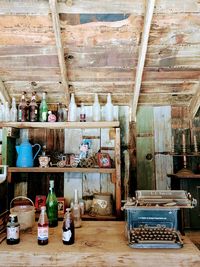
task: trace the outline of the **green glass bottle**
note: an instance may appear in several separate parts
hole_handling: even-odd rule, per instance
[[[42,100],[40,104],[39,111],[39,121],[41,122],[45,122],[47,121],[48,111],[48,106],[46,100],[46,93],[44,92],[42,96]]]
[[[52,180],[50,180],[49,192],[47,197],[46,204],[46,209],[49,222],[49,227],[56,227],[58,224],[58,203],[55,192],[54,191],[54,181]]]

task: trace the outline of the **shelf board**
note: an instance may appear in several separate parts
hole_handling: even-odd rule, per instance
[[[119,127],[119,121],[105,122],[107,121],[102,121],[98,122],[1,122],[0,124],[0,128],[7,127],[13,127],[21,129],[24,128],[39,128],[58,129],[72,128],[76,129],[81,128],[81,129],[94,128],[114,128]]]
[[[37,172],[44,173],[58,173],[71,172],[90,173],[104,173],[111,174],[115,173],[115,168],[78,168],[66,167],[62,168],[56,167],[50,167],[44,168],[38,167],[26,168],[12,167],[8,167],[8,173],[19,173],[23,172],[34,173],[34,172],[39,173]]]

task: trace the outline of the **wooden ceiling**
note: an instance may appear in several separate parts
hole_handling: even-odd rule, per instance
[[[165,105],[188,107],[193,117],[200,104],[200,0],[192,0],[91,0],[28,0],[0,0],[0,84],[1,92],[0,96],[2,101],[9,100],[14,96],[19,102],[22,91],[26,91],[30,99],[32,91],[36,91],[39,100],[43,91],[47,91],[47,99],[49,103],[68,102],[70,93],[74,92],[77,103],[83,102],[91,105],[94,98],[94,93],[98,93],[101,103],[105,102],[107,93],[111,91],[113,102],[118,105],[131,105],[134,115],[138,105],[152,105],[156,106]],[[111,19],[99,20],[97,15],[109,14]],[[82,18],[91,18],[84,24]],[[116,20],[121,14],[124,19]]]

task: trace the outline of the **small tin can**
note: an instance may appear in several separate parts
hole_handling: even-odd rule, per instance
[[[18,244],[20,241],[20,225],[18,221],[18,218],[16,214],[11,214],[10,213],[9,218],[7,225],[7,244],[10,245]]]

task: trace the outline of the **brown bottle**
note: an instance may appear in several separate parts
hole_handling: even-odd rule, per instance
[[[26,122],[28,119],[28,108],[27,103],[25,99],[25,92],[23,92],[20,103],[19,102],[18,109],[18,116],[17,118],[19,122]]]
[[[38,238],[37,236],[38,241],[38,245],[46,245],[48,244],[49,232],[48,220],[46,212],[46,208],[47,207],[43,206],[41,207],[41,211],[38,222]]]
[[[7,244],[10,245],[18,244],[20,241],[20,226],[18,222],[18,219],[16,214],[11,214],[10,213],[9,218],[7,225]]]
[[[32,122],[37,122],[38,120],[38,106],[36,102],[36,100],[35,91],[32,95],[31,101],[29,105],[29,120]]]
[[[74,224],[71,212],[71,209],[69,208],[67,208],[66,211],[64,218],[62,230],[62,238],[63,244],[67,245],[71,245],[74,244],[75,235]]]

